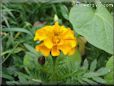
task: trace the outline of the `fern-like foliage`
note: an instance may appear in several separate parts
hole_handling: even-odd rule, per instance
[[[89,84],[104,84],[108,83],[104,80],[104,75],[108,73],[109,71],[110,70],[104,67],[97,69],[96,64],[97,66],[97,60],[95,60],[89,64],[86,58],[81,66],[81,57],[78,51],[73,55],[71,56],[65,56],[61,53],[62,54],[58,57],[54,57],[50,56],[47,58],[45,58],[45,64],[43,64],[43,65],[38,62],[38,57],[40,57],[40,55],[34,54],[30,52],[27,52],[24,58],[23,64],[24,62],[24,67],[26,71],[27,74],[20,73],[16,73],[16,74],[19,79],[18,81],[12,80],[14,81],[8,81],[7,84],[38,84],[42,83],[40,84],[78,84],[76,85],[84,84],[82,85]],[[29,48],[31,48],[30,46]]]

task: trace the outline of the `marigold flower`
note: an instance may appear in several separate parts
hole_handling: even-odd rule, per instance
[[[51,51],[51,55],[54,56],[59,56],[61,51],[62,51],[64,55],[72,55],[74,52],[77,45],[77,41],[74,35],[74,32],[69,28],[64,27],[66,26],[61,26],[57,23],[59,22],[55,22],[55,25],[51,26],[46,26],[42,28],[37,30],[35,33],[34,41],[41,41],[41,43],[34,48],[39,52],[41,52],[44,56],[48,56],[50,53]]]

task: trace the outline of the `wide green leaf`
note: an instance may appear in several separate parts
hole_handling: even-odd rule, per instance
[[[76,5],[71,9],[69,18],[71,23],[72,23],[74,30],[78,33],[86,38],[88,42],[97,47],[107,52],[112,54],[113,52],[113,39],[112,41],[113,37],[113,19],[111,15],[107,10],[102,4],[98,4],[96,10],[93,10],[92,7],[86,6],[88,5],[80,4],[82,5],[78,4],[80,5]]]

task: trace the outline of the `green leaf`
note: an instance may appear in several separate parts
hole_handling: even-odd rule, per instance
[[[97,62],[96,58],[91,64],[90,67],[90,71],[94,71],[96,68]]]
[[[114,56],[111,56],[107,62],[106,65],[107,68],[112,69],[113,69],[113,62]]]
[[[114,84],[114,71],[111,71],[111,72],[104,76],[104,78],[107,82],[107,84]]]
[[[3,73],[2,74],[2,78],[8,79],[9,80],[13,80],[14,78],[10,75]]]
[[[33,36],[33,34],[29,31],[23,28],[5,28],[3,29],[2,30],[2,31],[9,32],[10,31],[19,32],[23,32],[29,34],[32,38]]]
[[[9,66],[6,71],[11,75],[15,74],[16,71],[17,73],[17,70],[15,66],[13,65],[14,66]]]
[[[81,84],[87,85],[87,82],[86,82],[82,80],[78,79],[78,82]]]
[[[83,63],[83,64],[82,68],[87,69],[88,69],[88,64],[89,66],[87,59],[85,59]]]
[[[114,75],[113,66],[114,65],[113,62],[114,56],[110,57],[106,64],[106,68],[109,68],[110,70],[110,71],[104,78],[107,82],[107,84],[114,84],[114,80],[113,73]]]
[[[5,82],[9,85],[18,85],[21,84],[17,81],[7,81]]]
[[[27,72],[30,73],[30,70],[29,72],[28,68],[31,69],[35,68],[37,66],[38,69],[40,66],[39,62],[38,64],[38,58],[40,58],[35,55],[33,54],[35,53],[27,52],[26,53],[24,57],[23,63]]]
[[[91,85],[96,84],[98,84],[96,82],[91,80],[91,79],[86,78],[82,78],[82,80],[87,82],[89,84],[93,84]]]
[[[11,53],[13,51],[13,54],[14,53],[18,53],[23,50],[25,50],[23,48],[19,47],[17,47],[14,51],[12,50],[14,49],[10,49],[1,53],[1,56],[6,55],[4,54]]]
[[[101,76],[102,75],[104,75],[110,72],[111,71],[107,68],[103,68],[105,67],[101,68],[95,72],[97,73]]]
[[[17,72],[19,79],[20,82],[22,83],[27,82],[27,79],[29,79],[29,76],[23,73],[19,72]]]
[[[24,45],[29,51],[33,53],[38,57],[41,55],[31,46],[25,43],[24,44]]]
[[[71,9],[69,18],[71,23],[72,23],[74,30],[78,33],[86,38],[88,42],[97,47],[107,52],[112,54],[113,52],[113,39],[112,41],[113,37],[113,18],[109,12],[107,10],[102,4],[97,5],[96,11],[95,9],[94,11],[91,7],[87,6],[84,6],[84,4],[75,5],[72,9]]]
[[[99,74],[94,72],[88,72],[90,73],[86,73],[82,76],[84,77],[89,78],[95,77],[100,75]]]
[[[95,72],[89,72],[84,74],[83,77],[90,78],[98,76],[102,76],[108,73],[109,71],[109,69],[105,68],[101,68]]]
[[[106,81],[100,77],[92,77],[93,80],[99,83],[106,84]]]
[[[73,59],[71,60],[75,63],[79,63],[80,65],[81,61],[81,56],[78,50],[72,55],[67,57],[70,59]]]
[[[68,10],[66,6],[64,5],[60,5],[60,10],[62,14],[63,17],[68,20],[69,19],[68,14]]]
[[[24,57],[23,64],[26,66],[30,68],[33,68],[34,67],[34,63],[33,65],[34,61],[33,57],[31,57],[27,52]]]

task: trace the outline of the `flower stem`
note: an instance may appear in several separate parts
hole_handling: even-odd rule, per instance
[[[56,76],[55,78],[56,74],[56,57],[52,57],[53,61],[53,80],[56,80]]]
[[[55,56],[52,57],[53,61],[53,65],[55,65],[56,61],[56,56],[54,57]]]

